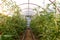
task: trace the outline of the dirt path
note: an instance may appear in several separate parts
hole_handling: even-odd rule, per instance
[[[26,32],[24,39],[25,40],[35,40],[35,39],[30,29],[27,29]]]
[[[32,37],[31,32],[32,31],[28,29],[26,33],[26,36],[25,40],[33,40]]]

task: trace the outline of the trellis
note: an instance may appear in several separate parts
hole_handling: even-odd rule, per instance
[[[39,5],[32,3],[30,3],[30,0],[28,0],[28,3],[24,3],[20,4],[20,6],[24,5],[28,5],[28,7],[23,9],[21,9],[21,11],[26,10],[28,10],[28,14],[29,14],[29,10],[31,10],[36,11],[39,15],[40,11],[39,10],[40,8],[44,10],[44,11],[48,11],[44,8],[43,8]],[[55,8],[55,14],[57,11],[57,9],[59,13],[60,11],[60,10],[56,5],[56,0],[52,1],[53,0],[48,0],[52,3],[49,4],[49,6],[53,4],[53,5]],[[34,5],[38,7],[35,9],[30,8],[29,5]],[[43,3],[44,5],[44,2]]]

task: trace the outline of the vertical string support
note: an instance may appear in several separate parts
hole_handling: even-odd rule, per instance
[[[29,6],[30,0],[28,0],[28,16],[29,14]]]

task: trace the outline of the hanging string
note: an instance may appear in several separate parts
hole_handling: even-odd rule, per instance
[[[43,0],[43,6],[45,6],[45,0]]]
[[[28,0],[28,16],[29,14],[29,6],[30,0]]]
[[[53,0],[48,0],[52,3],[56,2],[56,0],[52,1]]]

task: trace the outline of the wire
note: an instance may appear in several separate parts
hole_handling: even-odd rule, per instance
[[[43,0],[43,6],[45,6],[45,0]]]
[[[28,16],[29,14],[29,6],[30,0],[28,0]]]

